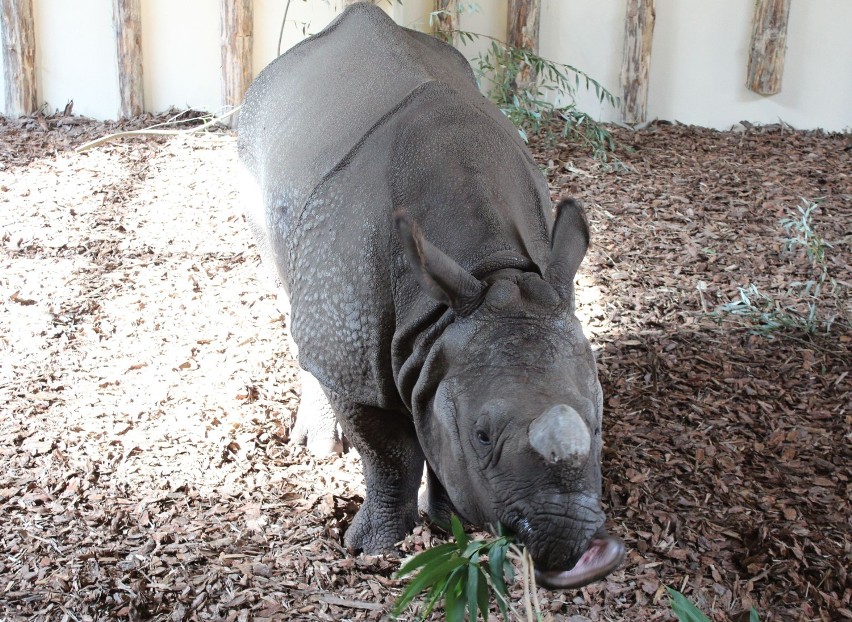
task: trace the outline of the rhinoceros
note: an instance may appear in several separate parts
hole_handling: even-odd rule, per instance
[[[320,33],[293,47],[263,70],[248,90],[239,118],[239,154],[258,193],[261,218],[253,226],[289,297],[291,330],[301,364],[324,394],[345,436],[362,456],[366,497],[343,538],[350,551],[390,552],[418,521],[418,490],[426,469],[427,490],[420,504],[434,520],[447,520],[452,512],[477,525],[503,525],[528,547],[541,583],[554,588],[576,587],[605,576],[622,561],[623,542],[605,532],[601,503],[601,391],[592,350],[575,315],[574,277],[589,245],[589,228],[580,204],[564,199],[553,214],[547,183],[516,130],[501,112],[479,92],[471,67],[459,51],[435,38],[397,25],[380,9],[367,3],[352,5]],[[334,424],[318,427],[332,441]]]

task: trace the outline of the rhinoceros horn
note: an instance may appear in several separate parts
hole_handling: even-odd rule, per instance
[[[577,468],[582,466],[588,459],[591,449],[591,437],[587,424],[576,410],[564,404],[560,404],[552,407],[533,421],[529,428],[529,439],[533,448],[550,463],[562,463],[570,468]]]
[[[404,251],[415,277],[423,289],[434,299],[449,306],[461,316],[467,315],[478,307],[485,293],[486,286],[461,267],[453,260],[425,239],[419,226],[404,210],[397,210],[394,214],[394,223]]]
[[[589,246],[589,228],[582,205],[574,199],[564,199],[558,204],[556,218],[551,239],[551,249],[550,260],[545,275],[546,280],[552,285],[563,299],[573,300],[573,280]]]

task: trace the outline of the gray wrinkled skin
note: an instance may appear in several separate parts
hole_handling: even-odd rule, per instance
[[[510,122],[478,92],[468,63],[454,49],[428,36],[396,26],[380,9],[364,4],[351,7],[321,33],[301,43],[268,66],[249,89],[240,119],[239,155],[259,188],[265,221],[265,243],[291,301],[291,334],[298,345],[300,365],[318,380],[346,436],[363,458],[366,500],[345,535],[347,547],[372,553],[392,549],[418,519],[417,491],[426,460],[429,488],[424,504],[433,517],[445,520],[451,510],[480,525],[503,523],[526,543],[546,585],[569,588],[601,577],[620,562],[621,544],[604,533],[600,502],[601,393],[591,349],[574,314],[573,278],[588,246],[588,228],[581,207],[572,201],[562,203],[554,226],[547,185]]]

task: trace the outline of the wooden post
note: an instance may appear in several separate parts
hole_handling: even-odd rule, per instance
[[[621,77],[622,93],[622,114],[624,122],[629,124],[645,122],[647,114],[648,81],[655,17],[655,0],[627,0],[627,7]]]
[[[433,34],[438,38],[453,45],[457,45],[458,41],[458,35],[454,33],[458,30],[459,17],[458,0],[434,0],[435,23],[433,25]]]
[[[541,0],[509,0],[508,9],[507,43],[512,46],[531,50],[536,53],[538,52],[539,42]]]
[[[141,40],[141,21],[140,0],[113,0],[113,22],[115,34],[119,87],[120,95],[119,116],[123,118],[136,116],[142,113],[144,109],[142,51]]]
[[[252,79],[253,13],[252,8],[252,0],[222,0],[221,5],[222,67],[223,102],[225,106],[236,106],[240,105]]]
[[[34,113],[37,108],[37,97],[35,71],[35,42],[32,0],[0,0],[0,30],[2,30],[3,64],[5,83],[5,109],[6,115],[13,118]]]
[[[538,54],[540,24],[541,0],[509,0],[508,9],[507,42],[510,46],[529,50],[535,54]],[[515,79],[515,87],[522,89],[529,88],[534,84],[537,77],[530,66],[523,66]]]
[[[786,48],[786,38],[791,0],[757,0],[755,4],[749,59],[747,85],[750,90],[762,95],[770,95],[780,93]]]

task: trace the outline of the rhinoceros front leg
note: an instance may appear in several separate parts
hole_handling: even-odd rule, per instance
[[[417,495],[423,471],[424,457],[412,422],[404,414],[349,402],[332,393],[327,393],[348,441],[358,450],[362,460],[366,491],[364,501],[344,537],[345,544],[350,551],[362,551],[369,554],[393,551],[395,543],[403,539],[411,530],[419,517]]]
[[[339,432],[335,414],[318,380],[311,374],[304,370],[300,370],[301,386],[301,396],[294,427],[291,434],[291,439],[298,444],[305,445],[314,456],[322,457],[342,453],[343,445]]]

